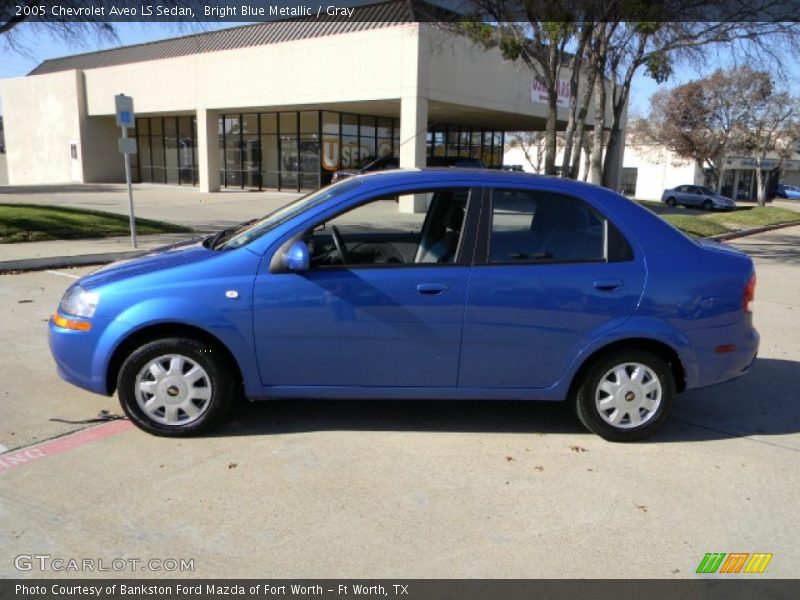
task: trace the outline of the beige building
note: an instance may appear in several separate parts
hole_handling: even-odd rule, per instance
[[[415,23],[407,2],[400,0],[360,9],[364,22],[285,21],[258,24],[44,61],[26,77],[0,81],[5,120],[9,181],[14,185],[72,182],[116,182],[124,180],[123,160],[116,147],[120,132],[114,121],[114,95],[123,93],[134,98],[138,152],[133,158],[134,181],[198,186],[203,192],[228,187],[301,191],[326,185],[335,170],[360,165],[382,156],[393,155],[402,167],[424,167],[429,156],[472,157],[498,168],[503,162],[504,131],[543,130],[547,111],[527,66],[505,61],[498,51],[486,51],[431,24]],[[559,108],[561,125],[566,121],[566,108]]]

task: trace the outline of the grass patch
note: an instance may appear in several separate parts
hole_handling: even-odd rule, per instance
[[[95,238],[130,235],[128,216],[104,212],[55,206],[20,204],[0,204],[0,243],[12,243],[38,241]],[[137,234],[146,235],[150,234],[191,232],[191,228],[153,220],[136,218]]]
[[[777,207],[767,207],[757,206],[752,208],[743,210],[739,210],[728,213],[723,213],[704,215],[702,218],[724,224],[728,224],[737,226],[758,227],[793,222],[800,222],[800,212],[793,211],[789,209]]]
[[[636,200],[637,203],[647,208],[686,233],[696,237],[705,237],[773,225],[789,223],[800,223],[800,212],[778,207],[741,207],[731,212],[705,212],[685,211],[681,209],[670,208],[661,202],[653,201]]]
[[[661,215],[661,217],[685,233],[697,237],[706,237],[723,234],[733,230],[719,223],[706,219],[705,216],[679,215],[672,214],[670,215]]]

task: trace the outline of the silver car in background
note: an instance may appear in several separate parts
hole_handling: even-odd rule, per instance
[[[721,195],[707,187],[695,185],[682,185],[674,188],[665,190],[662,195],[662,201],[672,207],[679,205],[687,207],[697,207],[707,210],[736,210],[736,205],[733,199]]]

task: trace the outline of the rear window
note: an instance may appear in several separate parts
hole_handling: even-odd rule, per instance
[[[580,262],[603,261],[615,262],[633,259],[630,246],[617,228],[592,207],[575,198],[546,192],[515,190],[498,190],[493,193],[491,230],[489,244],[489,263],[547,262]]]

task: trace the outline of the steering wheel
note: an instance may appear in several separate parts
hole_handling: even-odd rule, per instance
[[[331,232],[333,241],[340,258],[343,265],[349,264],[350,260],[349,254],[347,248],[337,227],[335,226],[331,226]]]

